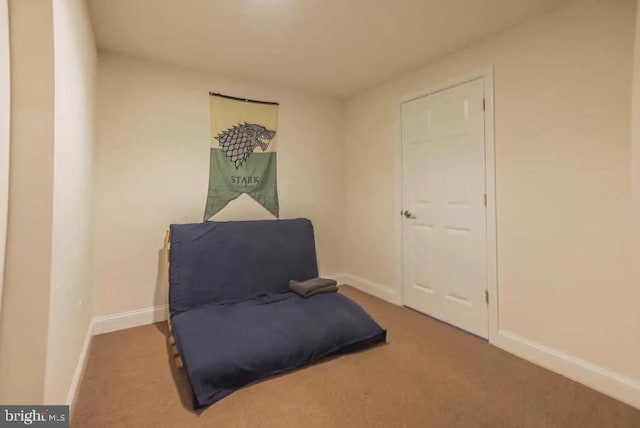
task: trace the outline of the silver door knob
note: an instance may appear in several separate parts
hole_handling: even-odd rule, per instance
[[[402,213],[402,215],[406,218],[410,219],[414,219],[417,217],[409,211],[408,210],[404,210]]]

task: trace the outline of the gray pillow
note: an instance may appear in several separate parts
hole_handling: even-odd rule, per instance
[[[337,283],[335,280],[322,278],[314,278],[304,281],[300,281],[290,280],[289,284],[289,288],[296,293],[304,297],[308,297],[312,295],[324,292],[333,292],[337,291]]]

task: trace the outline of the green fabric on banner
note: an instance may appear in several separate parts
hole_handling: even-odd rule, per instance
[[[216,148],[210,148],[210,168],[208,194],[204,217],[205,221],[223,208],[231,201],[235,199],[243,193],[246,193],[262,205],[272,214],[277,217],[279,212],[277,190],[277,183],[276,152],[268,152],[262,153],[258,151],[251,154],[238,169],[221,150]]]

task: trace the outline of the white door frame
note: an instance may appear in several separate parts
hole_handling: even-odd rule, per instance
[[[499,322],[498,315],[497,251],[496,203],[495,184],[495,158],[494,125],[493,65],[485,68],[400,98],[393,105],[395,119],[394,134],[396,169],[395,177],[396,185],[396,206],[395,224],[396,246],[396,291],[400,304],[404,305],[403,274],[403,221],[400,213],[403,208],[402,147],[402,104],[412,100],[433,94],[480,78],[484,79],[485,114],[484,115],[485,133],[485,184],[487,196],[486,228],[487,236],[487,273],[489,298],[488,315],[489,322],[488,331],[488,340],[492,343],[497,339]]]
[[[7,224],[9,181],[9,157],[10,135],[10,72],[9,41],[9,25],[8,4],[8,0],[0,0],[0,313],[2,306],[2,294],[4,271]]]

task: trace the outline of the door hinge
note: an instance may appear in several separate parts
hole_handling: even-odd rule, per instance
[[[482,103],[482,108],[484,112],[486,109],[486,100],[487,99],[483,98]]]
[[[488,290],[485,290],[485,299],[487,306],[489,303],[489,294]]]
[[[483,202],[485,207],[489,206],[488,205],[487,199],[487,195],[485,192],[483,195]]]

